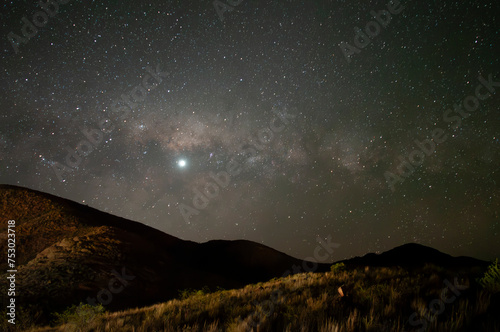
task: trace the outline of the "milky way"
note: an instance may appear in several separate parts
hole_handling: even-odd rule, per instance
[[[330,238],[339,244],[329,261],[385,250],[407,242],[417,242],[453,254],[489,259],[499,255],[500,155],[498,15],[500,4],[489,0],[446,3],[339,1],[220,1],[86,2],[64,1],[56,2],[4,3],[1,13],[0,183],[24,186],[61,196],[146,224],[186,240],[243,239],[257,241],[302,259],[312,255],[318,238]]]

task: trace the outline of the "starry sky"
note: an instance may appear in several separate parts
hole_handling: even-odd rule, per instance
[[[328,260],[332,261],[384,250],[409,242],[425,244],[454,255],[491,259],[499,256],[500,167],[500,120],[498,112],[500,86],[498,1],[464,1],[394,2],[353,0],[269,1],[242,0],[200,1],[92,1],[62,0],[58,2],[6,1],[1,6],[0,123],[0,183],[19,185],[61,196],[153,227],[183,239],[203,242],[214,239],[246,239],[259,242],[299,258],[312,257],[319,237],[339,244]]]

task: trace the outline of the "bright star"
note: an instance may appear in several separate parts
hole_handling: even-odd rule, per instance
[[[181,167],[185,167],[187,163],[186,162],[184,159],[182,159],[177,162],[180,168]]]

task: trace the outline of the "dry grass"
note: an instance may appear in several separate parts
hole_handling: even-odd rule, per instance
[[[305,273],[248,286],[240,289],[219,291],[207,294],[198,293],[182,300],[177,299],[152,306],[105,314],[96,318],[85,326],[80,327],[82,331],[220,331],[325,331],[412,331],[424,326],[409,323],[409,317],[414,312],[418,313],[417,318],[429,317],[425,331],[465,331],[474,328],[478,330],[499,331],[498,319],[492,313],[498,309],[498,304],[492,305],[492,294],[478,288],[467,278],[462,282],[469,285],[454,302],[447,304],[444,312],[434,317],[429,315],[429,303],[441,295],[444,279],[453,280],[454,276],[438,268],[428,267],[416,274],[397,268],[375,268],[344,271],[337,273]],[[60,326],[45,330],[50,331],[70,331],[68,326]],[[337,289],[341,286],[346,296],[341,297]]]

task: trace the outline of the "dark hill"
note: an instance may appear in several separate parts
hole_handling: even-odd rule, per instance
[[[107,310],[118,310],[143,306],[165,301],[177,296],[180,289],[200,289],[206,286],[213,290],[219,287],[227,289],[236,288],[282,276],[294,266],[303,266],[302,261],[263,245],[249,241],[211,241],[201,244],[176,238],[146,225],[115,216],[75,202],[33,190],[12,186],[0,185],[0,218],[5,221],[12,219],[16,221],[16,299],[18,306],[29,307],[31,313],[42,312],[40,323],[48,320],[50,313],[60,311],[72,304],[87,303],[87,299],[100,297],[105,302]],[[486,262],[466,257],[452,257],[431,248],[415,244],[407,244],[378,255],[372,254],[343,261],[347,266],[385,266],[420,267],[428,263],[446,267],[462,267],[487,266]],[[0,292],[7,295],[6,260],[0,260]],[[7,253],[7,223],[3,221],[0,225],[0,252]],[[330,264],[319,264],[316,272],[329,271]],[[4,306],[5,297],[1,298]]]
[[[12,219],[16,221],[17,300],[19,305],[33,304],[45,314],[60,310],[72,304],[85,303],[88,297],[96,298],[99,293],[121,289],[122,283],[117,283],[114,273],[134,276],[121,291],[112,294],[111,302],[105,306],[109,310],[123,309],[151,304],[167,300],[178,295],[179,290],[222,287],[226,289],[235,288],[281,276],[294,265],[302,266],[302,261],[260,244],[249,241],[212,241],[202,244],[182,240],[145,225],[99,211],[93,208],[51,195],[24,188],[2,185],[0,189],[0,218],[5,221]],[[6,275],[1,275],[0,286],[2,294],[7,294]],[[0,237],[4,240],[7,236],[7,222],[1,222]],[[0,252],[7,253],[7,241],[0,241]],[[7,261],[1,260],[0,271],[7,271]],[[318,271],[328,270],[329,264],[319,265]]]
[[[397,247],[386,252],[379,254],[370,253],[361,257],[357,257],[342,261],[344,264],[354,266],[375,266],[384,267],[399,266],[407,268],[419,268],[427,264],[432,264],[438,266],[449,268],[466,268],[479,267],[484,268],[490,263],[470,257],[454,257],[439,251],[433,248],[414,243],[409,243]]]

